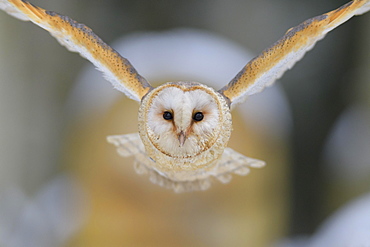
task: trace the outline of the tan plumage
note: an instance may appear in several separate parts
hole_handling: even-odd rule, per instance
[[[60,42],[64,46],[69,50],[73,52],[77,52],[94,64],[97,68],[103,72],[106,79],[110,81],[116,89],[123,92],[129,97],[137,101],[139,101],[151,88],[150,84],[142,77],[137,73],[135,69],[128,60],[124,58],[92,32],[92,30],[84,25],[76,22],[68,17],[60,15],[52,11],[47,11],[31,4],[26,1],[16,0],[10,0],[8,1],[0,0],[0,8],[6,11],[10,14],[22,20],[28,20],[46,30]]]
[[[132,134],[108,137],[108,141],[117,146],[119,154],[123,156],[135,156],[136,161],[135,168],[138,173],[149,173],[151,181],[165,187],[171,188],[177,192],[208,189],[212,176],[225,183],[231,179],[231,174],[246,175],[249,171],[249,167],[262,167],[264,162],[246,157],[226,147],[232,131],[231,108],[253,94],[270,85],[299,60],[321,39],[329,32],[353,16],[362,14],[370,10],[370,0],[354,0],[333,11],[310,19],[291,29],[277,42],[247,64],[230,83],[218,91],[196,82],[172,82],[153,88],[143,77],[139,75],[129,61],[121,56],[84,25],[76,22],[68,17],[40,8],[21,0],[0,0],[0,8],[19,19],[31,21],[46,30],[71,51],[79,53],[94,64],[116,88],[135,100],[141,102],[139,113],[139,134]]]
[[[356,0],[350,2],[335,10],[327,13],[307,20],[299,25],[288,30],[285,35],[272,46],[263,51],[261,54],[249,62],[237,75],[231,82],[219,91],[229,99],[232,105],[242,102],[250,95],[260,92],[266,87],[269,86],[282,76],[285,71],[289,69],[298,61],[303,57],[306,52],[313,48],[316,42],[324,38],[327,33],[343,23],[353,16],[362,14],[370,10],[370,2],[367,0]]]

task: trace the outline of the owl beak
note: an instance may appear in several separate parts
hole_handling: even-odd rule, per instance
[[[179,144],[180,142],[180,146],[181,148],[184,144],[186,140],[186,134],[182,131],[181,131],[178,136]]]

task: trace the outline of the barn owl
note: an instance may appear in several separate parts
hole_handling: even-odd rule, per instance
[[[354,0],[333,11],[310,19],[288,30],[283,37],[252,60],[227,84],[223,88],[216,90],[200,83],[187,81],[169,82],[155,88],[137,72],[130,62],[101,40],[90,28],[56,12],[48,11],[22,0],[0,0],[0,8],[12,16],[25,21],[30,21],[46,30],[70,51],[76,52],[94,64],[98,70],[102,71],[106,79],[117,89],[133,100],[140,102],[138,117],[138,133],[122,135],[110,136],[106,139],[116,146],[120,156],[135,156],[135,168],[138,173],[148,173],[152,182],[179,192],[209,189],[213,177],[224,183],[230,181],[232,174],[245,175],[249,173],[250,169],[265,166],[263,161],[247,157],[227,147],[232,130],[231,110],[249,96],[259,92],[279,78],[299,60],[321,39],[329,32],[355,15],[360,15],[370,10],[370,0]]]

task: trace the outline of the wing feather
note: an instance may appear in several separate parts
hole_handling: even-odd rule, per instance
[[[144,95],[152,89],[149,83],[141,76],[137,72],[130,62],[119,54],[112,48],[101,40],[92,30],[83,24],[78,23],[70,18],[52,11],[48,11],[33,5],[27,1],[19,0],[0,0],[0,8],[9,14],[21,20],[30,21],[46,30],[60,42],[64,46],[70,51],[78,53],[96,66],[98,70],[102,71],[106,79],[111,82],[116,89],[126,94],[129,98],[140,101]]]
[[[370,10],[370,0],[354,0],[331,12],[309,19],[297,26],[288,30],[284,36],[269,48],[265,50],[258,56],[249,62],[236,76],[231,82],[218,91],[230,100],[231,106],[244,101],[248,96],[262,91],[265,87],[269,86],[282,76],[285,71],[289,69],[298,61],[303,57],[306,52],[313,48],[316,42],[322,39],[329,32],[349,19],[353,16],[362,14]]]

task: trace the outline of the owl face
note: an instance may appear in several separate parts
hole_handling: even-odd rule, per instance
[[[229,110],[223,97],[212,89],[200,84],[189,82],[182,82],[178,83],[168,83],[155,89],[145,97],[140,108],[139,115],[139,132],[144,142],[149,142],[149,148],[148,152],[154,160],[157,155],[155,153],[172,158],[189,160],[189,164],[199,158],[202,153],[213,149],[216,145],[218,148],[221,139],[226,144],[229,138],[221,138],[225,123],[230,127],[231,121]],[[213,154],[214,158],[219,156]]]
[[[220,123],[219,108],[216,99],[206,91],[195,87],[189,90],[185,90],[180,87],[171,86],[163,89],[154,96],[149,107],[147,122],[149,130],[153,133],[152,143],[162,152],[173,157],[185,157],[194,156],[208,149],[214,142],[218,134],[216,130]]]

